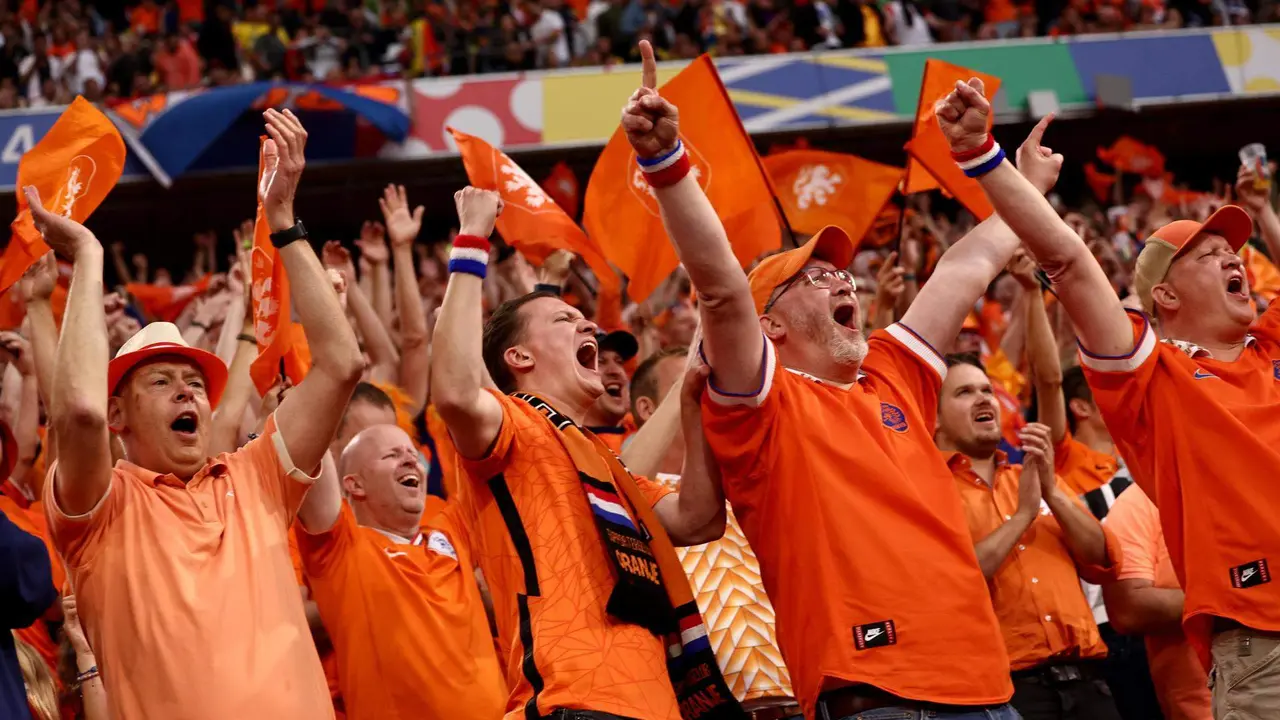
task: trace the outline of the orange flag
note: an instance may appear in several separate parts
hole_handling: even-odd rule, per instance
[[[282,365],[287,376],[295,386],[302,381],[310,365],[310,355],[298,341],[304,339],[300,328],[291,322],[289,282],[282,262],[278,261],[276,249],[270,242],[270,232],[265,216],[265,210],[259,193],[255,223],[251,267],[251,293],[258,352],[250,367],[250,375],[260,396],[265,394],[278,381]],[[258,177],[260,188],[265,172],[263,154],[261,148]],[[260,139],[260,149],[266,140],[265,136]]]
[[[1275,302],[1280,295],[1280,271],[1266,256],[1251,245],[1247,244],[1240,251],[1249,275],[1249,286],[1252,291],[1260,295],[1270,303]]]
[[[684,110],[680,120],[681,138],[690,157],[693,174],[709,198],[723,224],[738,261],[746,268],[761,254],[781,247],[781,228],[771,185],[753,145],[742,125],[708,56],[702,55],[659,89],[663,96]],[[654,193],[646,181],[624,132],[619,126],[598,159],[587,187],[583,222],[589,236],[596,240],[610,261],[629,278],[628,293],[636,301],[645,300],[678,265],[676,254],[666,236]]]
[[[566,162],[560,161],[553,168],[549,175],[542,181],[541,186],[548,195],[571,217],[577,216],[581,203],[581,191],[580,184],[576,175]]]
[[[895,192],[903,176],[903,169],[878,163],[852,155],[814,150],[795,150],[763,157],[763,163],[769,175],[790,226],[799,233],[814,234],[827,225],[840,226],[858,244],[874,225],[878,214]]]
[[[537,264],[541,264],[550,254],[561,249],[568,249],[582,258],[593,271],[602,286],[615,284],[619,281],[599,247],[551,198],[529,175],[506,155],[479,138],[448,128],[457,143],[471,186],[498,192],[504,202],[504,208],[496,223],[503,240]]]
[[[1094,162],[1089,162],[1084,164],[1084,169],[1086,182],[1100,202],[1110,202],[1112,195],[1112,190],[1117,179],[1115,174],[1101,171]]]
[[[192,285],[172,286],[165,286],[143,283],[128,283],[125,287],[146,313],[155,319],[167,322],[174,322],[195,298],[206,291],[213,275],[207,274]]]
[[[903,192],[907,194],[940,188],[958,200],[981,221],[993,213],[993,209],[977,181],[966,176],[952,158],[950,148],[934,114],[934,104],[954,89],[956,81],[967,81],[975,76],[984,82],[984,93],[988,100],[994,98],[1001,84],[1000,78],[935,59],[927,59],[924,71],[912,139],[907,144],[906,148],[910,156]]]
[[[126,155],[125,145],[118,131],[109,119],[86,100],[78,96],[39,142],[20,159],[17,180],[17,216],[11,226],[13,234],[0,267],[0,292],[9,289],[33,263],[49,250],[34,225],[23,190],[26,185],[36,186],[45,207],[81,223],[97,208],[117,182],[122,172]]]
[[[1119,171],[1160,179],[1165,173],[1165,158],[1161,152],[1153,146],[1147,145],[1128,136],[1122,136],[1108,148],[1098,147],[1097,152],[1098,159],[1110,165]]]

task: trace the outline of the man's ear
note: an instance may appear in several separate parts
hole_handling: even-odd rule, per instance
[[[634,404],[637,423],[641,425],[646,422],[651,418],[657,407],[657,402],[653,399],[646,396],[642,396],[634,399]]]
[[[363,498],[367,495],[363,485],[363,480],[357,475],[349,474],[342,477],[341,484],[343,492],[346,497],[354,499]]]
[[[503,354],[503,359],[514,372],[527,372],[533,369],[535,362],[533,357],[524,346],[517,344],[507,349]]]
[[[1180,307],[1180,299],[1172,286],[1166,283],[1156,284],[1152,289],[1152,298],[1153,306],[1165,311],[1176,310]]]
[[[1093,416],[1093,407],[1091,403],[1082,398],[1072,398],[1068,403],[1068,408],[1077,421],[1086,420]]]
[[[119,434],[123,431],[125,424],[125,415],[123,399],[116,396],[109,397],[108,408],[108,427],[111,432]]]
[[[759,320],[762,331],[769,340],[776,344],[783,340],[786,335],[786,328],[771,314],[761,315]]]

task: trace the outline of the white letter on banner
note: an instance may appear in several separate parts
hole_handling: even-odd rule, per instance
[[[0,156],[0,162],[7,164],[17,164],[25,153],[35,145],[34,140],[32,126],[24,123],[17,126],[6,143]]]

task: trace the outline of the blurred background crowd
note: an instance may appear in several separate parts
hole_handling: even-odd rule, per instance
[[[309,0],[221,2],[206,0],[143,0],[139,3],[15,0],[0,7],[0,109],[67,104],[76,94],[111,103],[163,92],[264,80],[366,82],[390,78],[470,74],[632,62],[637,40],[650,38],[662,59],[690,59],[704,52],[725,56],[892,46],[924,46],[932,43],[1230,25],[1273,21],[1279,17],[1274,0],[761,0]]]

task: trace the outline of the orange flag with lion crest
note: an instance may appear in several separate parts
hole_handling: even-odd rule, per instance
[[[120,133],[106,116],[82,97],[77,97],[38,143],[20,159],[16,187],[18,215],[11,225],[13,233],[0,267],[0,292],[8,290],[36,260],[49,251],[34,223],[23,192],[24,186],[31,185],[37,188],[43,204],[52,211],[81,223],[85,222],[119,180],[125,163],[126,149]]]
[[[269,389],[278,382],[282,365],[285,374],[294,385],[300,384],[310,367],[310,358],[302,331],[291,322],[289,282],[282,262],[278,259],[276,249],[271,243],[262,197],[274,171],[265,167],[265,143],[267,139],[264,135],[260,140],[260,154],[258,178],[258,195],[251,263],[251,295],[258,354],[250,365],[250,374],[259,395],[265,396]]]

